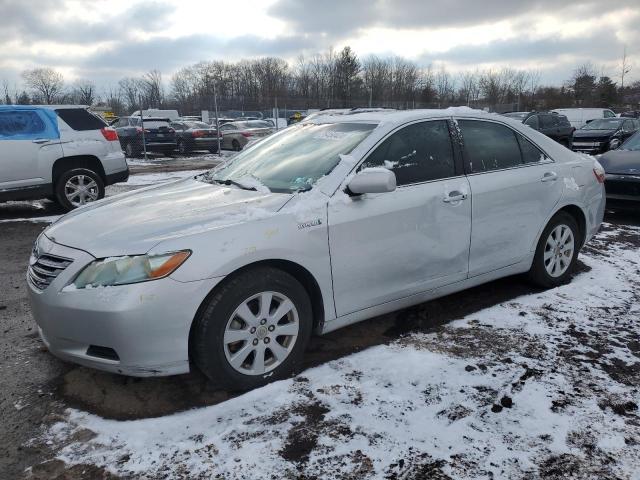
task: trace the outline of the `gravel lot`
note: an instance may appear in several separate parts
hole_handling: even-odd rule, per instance
[[[549,478],[637,479],[640,468],[640,352],[638,296],[640,279],[640,214],[608,213],[604,230],[583,252],[579,271],[571,284],[549,292],[534,290],[518,278],[508,278],[356,325],[313,340],[307,356],[307,369],[294,379],[273,384],[244,395],[216,390],[197,373],[160,379],[134,379],[93,371],[59,361],[46,352],[37,337],[26,298],[25,267],[33,241],[47,223],[31,220],[60,214],[49,201],[0,204],[0,327],[3,333],[0,342],[0,479],[26,475],[35,478],[197,478],[271,478],[432,478]],[[110,194],[175,176],[216,164],[216,156],[133,163],[131,184],[110,189]]]

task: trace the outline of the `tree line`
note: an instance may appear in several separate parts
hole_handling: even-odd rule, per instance
[[[293,109],[381,106],[404,109],[415,108],[443,108],[454,104],[500,111],[546,109],[575,106],[632,107],[640,102],[640,81],[625,85],[624,80],[632,68],[624,54],[619,73],[620,86],[610,77],[599,73],[592,63],[577,65],[572,76],[559,86],[541,85],[541,71],[508,68],[464,71],[454,75],[445,68],[423,67],[400,56],[384,57],[373,55],[360,59],[348,45],[338,52],[332,50],[307,57],[301,55],[292,63],[276,57],[241,60],[237,62],[205,61],[179,69],[166,83],[160,71],[153,70],[136,77],[126,77],[98,92],[93,80],[77,80],[68,84],[60,73],[50,68],[38,68],[22,72],[23,87],[18,88],[3,80],[3,104],[66,103],[109,106],[116,114],[122,115],[141,108],[176,108],[182,115],[197,114],[203,110],[213,110],[216,101],[220,110],[267,110],[274,107]]]

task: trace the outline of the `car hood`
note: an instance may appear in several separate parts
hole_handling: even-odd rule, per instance
[[[609,130],[587,130],[579,129],[574,132],[574,138],[588,137],[589,138],[606,138],[611,136],[616,133],[617,129]]]
[[[627,175],[636,175],[640,176],[640,151],[614,150],[608,152],[601,156],[598,160],[605,170],[605,173]]]
[[[83,250],[98,258],[123,255],[143,254],[162,241],[240,223],[276,212],[291,198],[291,194],[264,193],[202,182],[192,179],[187,179],[116,196],[69,213],[45,230],[45,235],[56,243]]]

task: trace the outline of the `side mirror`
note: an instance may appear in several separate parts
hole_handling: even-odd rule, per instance
[[[377,193],[393,192],[396,188],[396,177],[394,172],[385,168],[379,167],[373,168],[366,168],[357,173],[351,180],[348,185],[349,191],[354,194]]]

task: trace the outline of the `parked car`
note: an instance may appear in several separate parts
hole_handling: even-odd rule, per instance
[[[159,109],[148,109],[142,111],[145,120],[147,117],[160,118],[165,118],[171,121],[178,120],[180,116],[177,110]],[[138,118],[140,116],[140,112],[141,111],[137,110],[130,115]]]
[[[257,143],[207,174],[114,197],[66,216],[44,230],[36,242],[28,271],[31,306],[43,341],[54,355],[87,366],[132,376],[180,374],[197,367],[217,383],[236,390],[252,388],[287,376],[298,369],[312,332],[326,333],[353,323],[509,275],[524,273],[537,285],[552,288],[570,280],[580,249],[598,230],[604,214],[604,171],[596,160],[573,153],[537,131],[499,116],[465,108],[346,114],[293,125]],[[37,272],[55,258],[59,267],[44,278]]]
[[[562,109],[556,109],[551,111],[566,116],[572,126],[578,129],[593,120],[605,118],[613,118],[617,116],[612,110],[601,108],[566,108]]]
[[[617,118],[598,119],[590,122],[574,132],[573,150],[593,154],[597,154],[618,148],[623,142],[637,131],[640,127],[640,122],[635,119],[623,118],[615,117]]]
[[[169,125],[176,131],[177,149],[182,154],[186,154],[194,150],[208,150],[212,153],[217,153],[218,149],[218,134],[215,128],[203,122],[193,121],[175,121]],[[219,140],[222,142],[222,138]]]
[[[546,112],[514,112],[505,114],[505,116],[516,119],[560,143],[571,150],[573,135],[575,128],[571,126],[566,116],[554,113]]]
[[[276,129],[264,120],[250,120],[248,121],[234,121],[220,126],[220,131],[223,136],[223,141],[222,148],[239,151],[248,143],[249,139],[256,138],[262,138],[272,134]]]
[[[639,109],[634,111],[621,112],[620,117],[630,118],[634,118],[639,119],[640,117],[640,113]]]
[[[126,160],[120,148],[116,131],[107,125],[104,120],[88,111],[86,106],[59,105],[55,106],[0,106],[0,201],[48,198],[54,200],[66,210],[103,198],[105,193],[105,186],[128,180],[129,172]]]
[[[605,153],[598,158],[606,173],[606,188],[607,206],[615,208],[626,208],[635,210],[636,212],[640,211],[640,132],[637,132],[629,138],[618,148]]]
[[[143,137],[147,152],[157,152],[169,155],[176,149],[177,145],[176,134],[174,129],[170,127],[169,120],[165,118],[146,117],[142,119],[138,116],[131,116],[127,117],[120,117],[115,127],[118,134],[121,146],[129,158],[140,156],[143,151]]]

